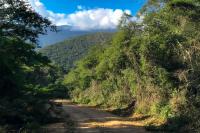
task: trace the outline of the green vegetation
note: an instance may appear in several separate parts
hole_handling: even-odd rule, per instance
[[[7,132],[6,130],[16,130],[20,129],[22,131],[28,129],[33,132],[32,128],[38,129],[40,125],[44,123],[49,122],[50,118],[47,108],[45,106],[47,103],[49,98],[53,98],[52,94],[60,96],[60,91],[66,91],[64,86],[60,84],[62,77],[61,71],[50,63],[48,59],[35,51],[38,34],[44,34],[45,28],[50,27],[55,30],[54,26],[47,19],[43,18],[32,10],[29,5],[29,4],[24,1],[18,0],[1,0],[0,3],[0,71],[0,119],[0,132]],[[56,91],[60,88],[59,92]]]
[[[65,77],[64,84],[71,89],[71,97],[74,102],[96,105],[103,107],[122,108],[127,107],[131,101],[136,100],[135,112],[156,116],[167,121],[167,123],[160,128],[155,128],[155,130],[181,131],[188,130],[191,132],[198,132],[200,128],[199,116],[200,112],[200,93],[199,86],[200,82],[199,78],[200,74],[199,70],[200,64],[200,4],[199,0],[172,0],[168,1],[162,0],[157,1],[152,0],[139,12],[144,16],[144,20],[141,23],[128,21],[130,16],[126,15],[123,17],[119,27],[119,31],[114,36],[111,44],[105,45],[104,46],[100,45],[93,48],[86,57],[78,62],[75,68],[70,71]],[[184,126],[187,128],[180,128]]]
[[[110,40],[111,40],[113,33],[105,33],[101,32],[99,33],[95,33],[72,38],[56,44],[49,46],[46,47],[39,50],[42,54],[46,56],[50,59],[56,64],[57,64],[64,69],[63,70],[67,72],[73,67],[75,62],[80,59],[88,53],[89,48],[95,45],[102,45],[106,42]]]
[[[150,115],[167,121],[164,125],[157,127],[153,125],[149,125],[148,129],[155,130],[162,130],[180,132],[200,132],[200,70],[200,0],[150,0],[139,13],[144,19],[138,22],[132,22],[130,16],[125,14],[120,23],[118,32],[114,35],[111,33],[97,33],[93,35],[87,35],[72,39],[44,48],[40,52],[36,52],[38,34],[44,34],[46,28],[50,27],[54,32],[55,28],[47,19],[43,18],[32,10],[28,4],[22,0],[0,0],[0,7],[0,94],[0,132],[8,132],[5,130],[12,129],[29,130],[26,132],[34,132],[34,129],[38,129],[40,125],[50,121],[51,119],[47,108],[49,99],[56,98],[63,98],[69,95],[74,102],[88,104],[108,108],[112,108],[117,109],[116,113],[121,112],[135,102],[134,112],[141,113],[146,116]],[[63,70],[51,63],[47,57],[63,68],[67,73],[63,80]]]

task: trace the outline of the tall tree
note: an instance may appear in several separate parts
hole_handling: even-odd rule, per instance
[[[25,42],[30,42],[36,44],[37,40],[38,34],[45,34],[45,28],[49,27],[53,27],[50,21],[36,13],[31,7],[27,1],[21,0],[0,0],[0,36],[1,34],[0,41],[0,55],[1,59],[0,62],[1,70],[0,68],[1,78],[1,86],[0,88],[8,92],[12,93],[13,92],[8,90],[16,88],[20,83],[22,88],[24,80],[18,81],[24,77],[22,73],[23,73],[22,69],[24,65],[33,66],[42,63],[48,62],[46,58],[36,53],[34,49],[36,47],[32,44],[28,44]],[[21,78],[17,77],[21,75]],[[5,93],[1,93],[2,96]]]
[[[21,39],[30,41],[31,42],[35,43],[37,42],[37,38],[39,34],[45,34],[46,30],[47,27],[51,27],[52,30],[55,30],[55,28],[48,19],[44,18],[33,10],[27,0],[0,0],[0,35],[4,37],[17,37]]]

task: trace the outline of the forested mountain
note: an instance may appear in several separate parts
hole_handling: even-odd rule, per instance
[[[165,125],[157,126],[153,130],[173,132],[200,132],[200,77],[200,17],[200,1],[198,0],[150,0],[148,4],[141,10],[140,14],[144,15],[143,22],[139,23],[130,21],[130,16],[126,15],[122,18],[118,32],[113,36],[112,44],[105,48],[97,48],[89,53],[86,57],[77,63],[76,67],[65,76],[64,84],[70,88],[73,101],[107,108],[125,109],[133,101],[135,101],[134,112],[156,117],[160,120],[164,120]],[[151,128],[155,127],[150,124]]]
[[[125,123],[122,127],[133,127],[130,121],[137,120],[142,120],[147,117],[152,119],[151,123],[148,122],[147,129],[159,132],[200,133],[200,127],[200,34],[200,0],[148,0],[148,2],[138,14],[143,19],[139,21],[135,22],[130,15],[124,14],[120,21],[117,32],[113,33],[102,32],[84,35],[72,38],[56,44],[48,46],[37,51],[37,40],[40,34],[45,34],[45,31],[50,29],[54,31],[55,27],[48,19],[44,18],[34,11],[26,1],[22,0],[0,0],[0,90],[0,133],[6,133],[11,131],[32,133],[39,132],[41,125],[56,121],[52,117],[52,105],[51,100],[57,98],[65,98],[69,96],[73,102],[87,104],[102,108],[111,109],[121,115],[123,113],[130,114],[135,113],[141,115],[141,117],[126,119]],[[88,119],[97,117],[94,115],[87,115],[93,111],[84,112],[82,109],[80,117],[85,119],[84,114],[87,116],[87,128],[82,128],[82,125],[86,123],[81,120],[82,124],[75,124],[69,123],[65,120],[67,116],[63,115],[64,119],[63,123],[58,119],[55,127],[66,126],[81,125],[82,130],[92,128],[96,131],[101,131],[101,126],[109,125],[110,118],[106,115],[102,120],[98,118],[98,123]],[[121,118],[112,117],[114,125],[112,128],[121,131],[115,124],[121,122]],[[62,105],[57,104],[56,112],[61,114],[66,114],[59,111],[58,108],[62,110]],[[78,112],[80,108],[72,107]],[[61,69],[65,69],[65,74]],[[104,116],[98,112],[99,116]],[[141,122],[146,124],[146,120]]]
[[[45,47],[39,50],[42,54],[48,57],[56,64],[60,66],[66,71],[67,71],[74,66],[74,63],[81,58],[86,55],[89,49],[90,48],[95,45],[102,45],[106,42],[110,40],[111,40],[113,33],[99,32],[98,33],[94,33],[81,36],[72,38],[56,44]]]
[[[38,38],[40,46],[43,47],[57,43],[58,43],[70,38],[82,35],[95,33],[98,32],[115,32],[115,30],[87,30],[89,31],[85,30],[73,30],[72,27],[63,25],[64,26],[57,26],[57,32],[51,31],[49,27],[47,30],[47,33],[44,35],[39,35],[39,38]]]

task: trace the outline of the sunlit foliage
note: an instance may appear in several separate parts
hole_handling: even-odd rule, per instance
[[[170,124],[164,127],[169,130],[180,130],[178,128],[188,123],[187,128],[191,131],[199,131],[199,117],[200,103],[199,81],[200,50],[200,28],[200,2],[197,0],[172,0],[168,1],[150,1],[139,14],[144,16],[142,23],[123,21],[129,23],[121,23],[119,30],[113,38],[112,42],[107,47],[101,48],[97,48],[84,59],[78,62],[76,68],[66,75],[64,83],[71,88],[71,96],[75,102],[85,103],[107,107],[122,108],[128,105],[132,100],[136,100],[135,111],[140,113],[159,116],[160,118],[167,119]],[[124,19],[129,19],[129,17],[124,17]]]

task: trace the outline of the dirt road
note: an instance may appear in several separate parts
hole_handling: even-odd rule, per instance
[[[63,103],[63,109],[65,113],[70,115],[71,119],[76,123],[76,128],[75,133],[147,133],[144,128],[140,127],[140,126],[139,122],[137,125],[137,121],[139,121],[134,119],[135,118],[124,118],[118,117],[107,112],[98,110],[93,108],[78,105],[74,105],[69,103],[65,103],[64,105]]]

